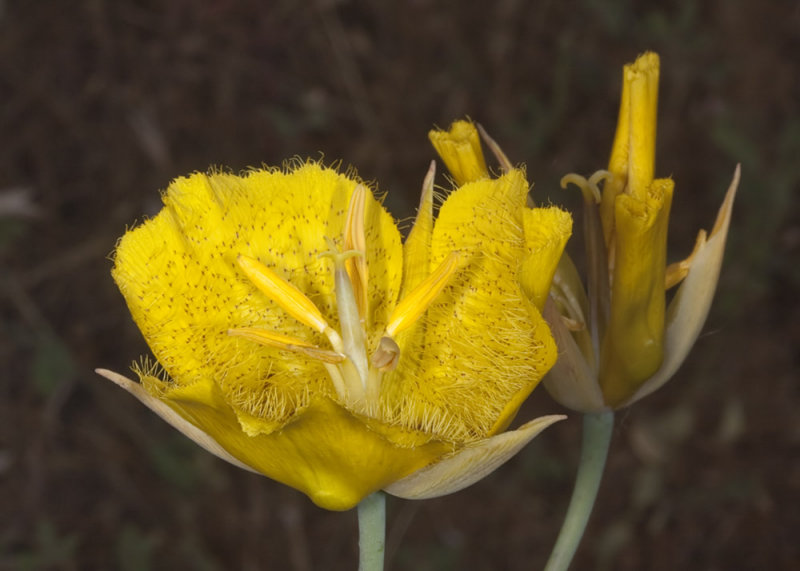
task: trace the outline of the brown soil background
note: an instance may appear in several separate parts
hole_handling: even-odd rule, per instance
[[[356,513],[325,513],[295,491],[228,466],[195,447],[123,392],[91,373],[97,365],[124,371],[146,348],[110,278],[108,254],[126,226],[158,210],[159,193],[174,176],[220,164],[236,170],[297,155],[342,160],[389,192],[389,208],[400,218],[410,216],[431,152],[426,130],[467,114],[487,127],[513,161],[526,162],[537,200],[576,203],[557,183],[567,171],[590,173],[606,163],[616,118],[622,64],[649,48],[662,54],[662,74],[657,174],[677,180],[670,239],[672,259],[688,254],[698,229],[710,227],[737,161],[743,174],[717,299],[698,346],[675,379],[655,395],[618,415],[605,483],[574,569],[664,570],[799,569],[800,561],[800,430],[797,345],[800,337],[800,187],[800,10],[795,2],[568,1],[469,3],[333,1],[36,1],[0,1],[0,192],[20,191],[30,199],[26,214],[0,218],[0,569],[288,569],[355,569]],[[548,556],[568,500],[577,459],[580,419],[575,416],[551,429],[491,477],[456,495],[426,502],[389,501],[388,569],[540,569]],[[561,410],[542,389],[525,406],[519,419]]]

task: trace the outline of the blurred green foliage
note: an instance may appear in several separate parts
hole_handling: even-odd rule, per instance
[[[76,552],[79,546],[79,539],[77,534],[73,533],[61,534],[50,520],[44,519],[37,523],[31,547],[12,557],[12,568],[22,571],[45,571],[62,568],[70,568],[75,558]]]

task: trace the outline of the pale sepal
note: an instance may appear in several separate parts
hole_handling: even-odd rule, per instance
[[[468,444],[453,454],[384,488],[387,493],[406,499],[429,499],[457,492],[477,482],[490,474],[515,455],[529,442],[550,425],[565,418],[565,415],[550,415],[535,419],[514,430]]]
[[[631,398],[621,406],[627,406],[657,390],[673,376],[685,359],[695,342],[706,320],[714,295],[721,267],[733,204],[740,177],[740,165],[736,166],[733,178],[717,217],[715,224],[707,241],[698,247],[688,273],[667,309],[664,345],[664,360],[658,371],[647,380]]]
[[[564,312],[567,317],[584,325],[588,324],[589,302],[580,275],[574,263],[567,252],[563,252],[553,277],[550,294],[558,304],[564,306]]]
[[[203,448],[221,459],[247,471],[257,472],[250,467],[238,460],[221,447],[215,439],[186,420],[179,415],[163,401],[149,394],[141,384],[113,371],[101,368],[96,368],[95,372],[113,382],[133,395],[143,404],[176,429]]]
[[[549,325],[557,346],[559,354],[556,363],[543,379],[544,385],[551,397],[559,403],[569,409],[584,412],[599,412],[607,409],[599,385],[596,380],[597,374],[587,362],[572,334],[565,325],[557,308],[552,298],[548,298],[543,311],[543,316]]]

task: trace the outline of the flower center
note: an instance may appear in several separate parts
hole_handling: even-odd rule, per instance
[[[394,337],[415,323],[439,294],[458,268],[460,255],[453,251],[434,271],[407,294],[394,308],[376,350],[368,359],[366,323],[368,309],[368,268],[366,262],[366,243],[364,226],[367,189],[358,184],[351,198],[344,230],[344,251],[340,250],[331,238],[325,237],[330,249],[319,256],[332,258],[333,263],[335,296],[339,320],[339,332],[332,328],[319,309],[302,291],[257,260],[240,255],[238,261],[240,268],[255,286],[288,313],[300,322],[328,338],[330,349],[317,346],[301,339],[257,328],[239,328],[227,330],[229,335],[240,336],[264,345],[301,354],[321,362],[328,372],[339,399],[350,408],[374,416],[378,411],[381,381],[384,373],[396,367],[400,357],[400,349]]]

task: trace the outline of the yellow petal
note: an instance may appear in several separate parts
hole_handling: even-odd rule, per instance
[[[271,431],[272,426],[259,427],[260,419],[237,417],[213,383],[198,383],[190,387],[176,387],[160,399],[149,398],[145,404],[204,447],[222,457],[258,473],[302,491],[321,507],[332,510],[347,510],[358,504],[363,497],[396,481],[431,463],[449,451],[452,445],[433,440],[427,435],[412,431],[404,431],[350,412],[329,399],[315,398],[279,430]],[[131,389],[139,386],[132,382],[126,388],[139,397],[144,391]],[[204,435],[202,442],[192,436]],[[173,411],[170,416],[165,407]],[[151,406],[155,401],[161,405]]]
[[[558,208],[526,208],[523,212],[523,224],[526,247],[527,251],[523,260],[519,276],[523,289],[539,310],[543,308],[560,258],[572,230],[572,219],[569,213]]]
[[[727,192],[709,239],[697,249],[688,273],[669,306],[666,317],[666,329],[664,343],[664,360],[658,371],[642,385],[640,389],[625,403],[626,406],[646,396],[659,388],[673,376],[685,359],[696,340],[704,324],[713,299],[723,258],[734,198],[737,190],[740,177],[740,168],[737,164],[732,182]]]
[[[665,294],[666,241],[668,220],[674,183],[667,178],[652,182],[647,200],[642,201],[625,193],[617,197],[615,259],[609,320],[601,348],[600,383],[607,404],[617,406],[631,396],[661,365],[663,353]]]
[[[331,262],[318,256],[329,249],[325,236],[340,240],[344,232],[349,202],[358,181],[315,163],[291,164],[286,170],[254,170],[241,177],[225,173],[195,174],[174,180],[163,196],[165,206],[158,215],[125,234],[118,244],[112,274],[154,355],[176,385],[191,385],[213,378],[238,413],[284,422],[309,401],[309,394],[335,396],[335,390],[323,363],[226,334],[229,329],[254,328],[280,332],[314,346],[328,347],[328,340],[288,313],[285,308],[258,291],[235,261],[240,254],[257,260],[302,293],[334,329],[338,327]],[[372,247],[368,248],[370,319],[378,325],[369,346],[376,347],[399,291],[402,269],[402,246],[395,222],[370,192],[366,193],[364,209],[364,241]]]
[[[525,239],[522,227],[522,211],[525,207],[528,185],[522,172],[515,169],[495,180],[486,179],[465,185],[453,192],[443,204],[433,230],[431,264],[438,265],[455,250],[462,255],[468,264],[454,273],[447,285],[431,304],[424,318],[421,354],[409,354],[402,342],[402,334],[398,341],[403,352],[397,368],[384,376],[382,397],[387,415],[404,425],[418,427],[453,441],[474,440],[501,430],[508,424],[521,404],[555,360],[556,350],[547,326],[536,308],[523,293],[518,280],[519,267],[525,252]]]
[[[450,127],[449,131],[433,130],[429,132],[429,139],[449,170],[455,182],[459,186],[488,177],[488,171],[482,151],[478,131],[472,122],[461,120],[453,123]]]
[[[490,474],[514,456],[529,442],[548,426],[567,417],[560,415],[552,415],[539,418],[529,422],[516,430],[507,432],[471,443],[451,455],[384,488],[387,493],[406,499],[429,499],[453,493],[472,485]]]

